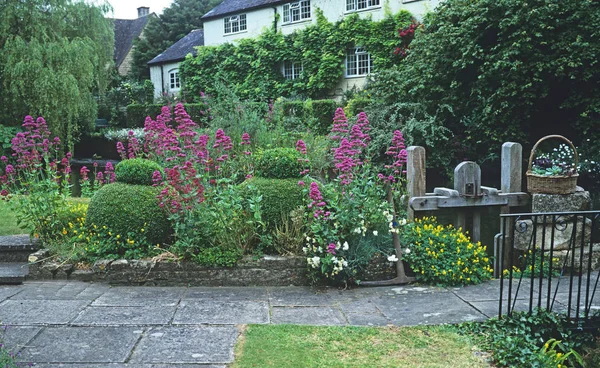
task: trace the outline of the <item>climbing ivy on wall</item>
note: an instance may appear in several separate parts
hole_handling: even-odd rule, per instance
[[[344,74],[344,63],[347,50],[358,46],[363,47],[371,54],[375,68],[388,68],[401,56],[393,54],[399,41],[398,30],[409,26],[414,18],[408,11],[401,11],[396,14],[387,14],[382,21],[374,21],[354,14],[334,23],[328,21],[317,8],[317,22],[305,28],[288,35],[268,29],[255,38],[241,40],[235,44],[227,43],[217,46],[200,47],[196,57],[189,56],[182,64],[181,71],[184,84],[184,93],[187,99],[199,98],[201,92],[211,94],[216,92],[214,86],[219,81],[230,85],[240,97],[256,100],[265,100],[283,96],[300,96],[314,98],[325,97],[336,85]],[[282,65],[284,61],[303,65],[303,71],[297,79],[287,80],[282,75]]]

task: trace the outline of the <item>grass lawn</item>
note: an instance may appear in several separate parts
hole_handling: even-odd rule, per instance
[[[10,209],[8,205],[5,201],[0,200],[0,236],[8,235],[23,234],[28,232],[22,229],[17,226],[17,222],[13,212]]]
[[[260,367],[320,367],[410,367],[423,368],[491,367],[485,360],[475,355],[473,345],[467,337],[460,336],[450,326],[412,327],[401,328],[397,327],[325,327],[282,325],[249,325],[241,336],[235,350],[235,360],[231,368]]]

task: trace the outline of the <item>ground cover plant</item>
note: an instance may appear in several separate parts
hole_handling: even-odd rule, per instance
[[[468,323],[458,326],[461,333],[472,336],[473,341],[481,348],[490,352],[494,361],[498,366],[505,367],[525,368],[534,367],[593,367],[597,349],[594,337],[591,333],[583,333],[579,327],[562,315],[541,309],[536,309],[530,315],[526,312],[518,312],[500,319],[494,318],[482,323]]]
[[[17,221],[15,214],[11,209],[9,205],[6,201],[0,200],[0,236],[22,234],[23,230],[18,226]]]
[[[233,367],[237,368],[256,367],[374,367],[439,367],[489,367],[483,358],[475,356],[470,339],[460,335],[450,326],[423,327],[386,327],[382,328],[366,327],[328,327],[281,325],[250,325],[243,333],[236,346]]]

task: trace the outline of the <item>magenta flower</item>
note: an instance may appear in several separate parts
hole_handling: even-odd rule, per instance
[[[303,181],[299,181],[298,184],[298,186],[304,186],[305,184],[305,182]]]
[[[306,155],[307,153],[307,149],[306,145],[304,141],[300,139],[300,140],[297,141],[296,146],[296,150],[300,153]]]
[[[337,108],[334,115],[333,122],[333,126],[331,132],[330,138],[333,140],[339,140],[348,133],[348,127],[347,118],[342,108]]]
[[[80,174],[82,182],[83,181],[87,181],[88,179],[88,175],[90,171],[86,166],[82,166],[80,170]]]
[[[250,140],[250,136],[247,132],[243,133],[241,138],[242,140],[241,145],[249,145],[251,144]]]
[[[331,254],[334,255],[336,254],[336,245],[334,243],[330,243],[328,246],[326,251]]]

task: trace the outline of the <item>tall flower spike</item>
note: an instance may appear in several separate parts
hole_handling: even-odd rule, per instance
[[[333,140],[339,140],[343,137],[348,133],[348,127],[347,118],[342,108],[337,108],[334,115],[333,122],[333,126],[331,132],[330,138]]]

